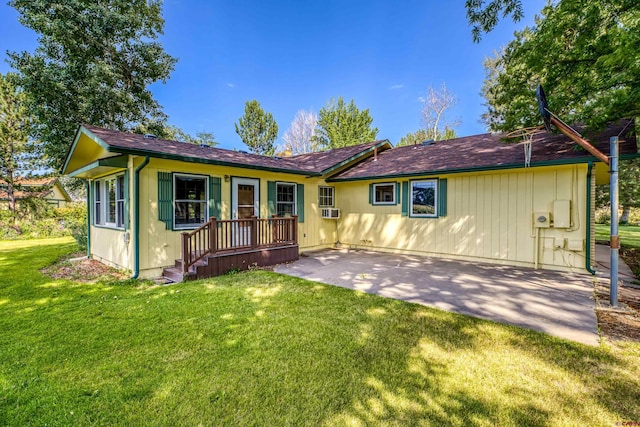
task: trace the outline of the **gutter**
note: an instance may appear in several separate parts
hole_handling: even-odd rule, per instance
[[[133,244],[134,262],[132,279],[137,279],[139,275],[139,264],[140,260],[139,251],[139,226],[140,222],[139,215],[139,174],[142,169],[147,166],[150,161],[150,156],[147,155],[142,163],[136,168],[134,173],[133,190],[134,206],[133,213],[134,221]]]
[[[586,185],[586,248],[585,267],[587,271],[595,276],[596,272],[591,266],[591,208],[592,202],[591,197],[592,191],[592,177],[593,161],[589,161],[588,164],[587,180]]]

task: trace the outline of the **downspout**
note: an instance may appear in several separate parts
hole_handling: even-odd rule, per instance
[[[588,167],[586,189],[586,248],[585,267],[587,271],[593,275],[595,275],[596,271],[592,269],[591,264],[591,208],[592,202],[591,198],[592,190],[592,176],[593,162],[589,160]]]
[[[85,180],[87,207],[87,258],[90,258],[91,254],[91,222],[92,203],[90,197],[90,183],[88,179]]]
[[[142,169],[147,166],[150,160],[150,156],[146,156],[144,161],[135,169],[133,183],[133,207],[134,205],[133,214],[134,225],[133,236],[133,251],[134,257],[133,274],[130,279],[137,279],[139,275],[139,226],[140,222],[139,215],[139,174]]]

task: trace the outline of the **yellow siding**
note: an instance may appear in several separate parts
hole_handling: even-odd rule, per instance
[[[221,178],[222,190],[222,214],[220,219],[229,219],[231,214],[231,180],[225,182],[224,175],[231,177],[256,178],[260,180],[260,217],[268,217],[267,194],[267,181],[291,182],[304,185],[305,198],[305,221],[299,224],[299,245],[302,250],[332,246],[335,242],[335,221],[322,219],[318,204],[318,186],[326,185],[323,179],[309,178],[299,175],[268,172],[256,170],[189,163],[162,159],[151,159],[150,163],[140,173],[140,269],[143,276],[152,276],[160,274],[162,267],[171,266],[181,255],[180,231],[166,230],[165,224],[158,220],[158,172],[184,173],[213,176]],[[142,161],[137,159],[136,165]]]
[[[540,231],[539,260],[541,267],[584,271],[585,251],[568,251],[566,243],[561,247],[555,247],[556,238],[584,241],[586,229],[585,191],[586,165],[534,168],[517,171],[445,175],[439,177],[448,179],[448,213],[446,217],[434,218],[414,218],[401,216],[401,204],[394,206],[371,206],[368,200],[368,186],[372,181],[340,183],[336,185],[337,205],[343,212],[339,224],[339,237],[342,244],[353,247],[412,252],[517,265],[533,266],[535,259],[534,249],[535,235],[533,212],[553,212],[553,200],[571,200],[571,229],[547,228]]]
[[[130,246],[125,241],[125,231],[108,228],[91,226],[91,253],[92,257],[112,266],[123,269],[132,269],[132,259]]]
[[[49,193],[45,196],[45,200],[46,199],[56,207],[62,208],[66,207],[67,203],[66,196],[62,192],[58,186],[60,184],[55,184],[51,189]]]

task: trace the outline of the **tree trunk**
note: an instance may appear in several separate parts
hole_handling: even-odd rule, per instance
[[[625,225],[628,224],[630,212],[630,207],[625,205],[624,207],[623,205],[623,211],[621,216],[619,220],[619,224],[621,225]]]
[[[21,229],[18,224],[17,216],[17,207],[15,190],[14,181],[13,170],[9,169],[7,172],[6,183],[7,181],[7,191],[8,205],[10,213],[10,224],[13,229],[15,229],[18,234],[21,234]]]

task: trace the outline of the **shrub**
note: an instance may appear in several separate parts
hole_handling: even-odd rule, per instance
[[[85,204],[81,203],[75,203],[67,206],[68,207],[56,209],[56,213],[58,220],[62,223],[69,234],[71,234],[77,242],[81,250],[85,250],[87,247],[88,238],[87,233],[87,209]]]

